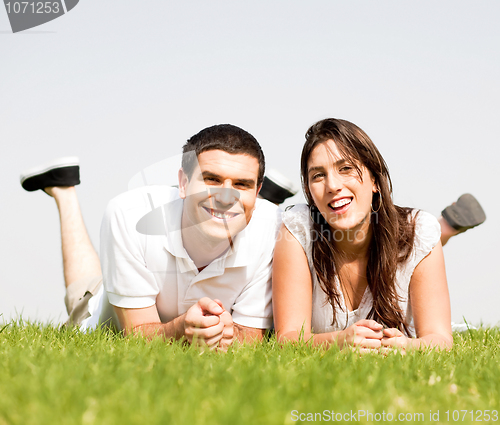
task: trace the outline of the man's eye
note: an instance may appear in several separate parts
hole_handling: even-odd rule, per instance
[[[218,179],[217,178],[209,177],[205,177],[204,180],[205,182],[210,183],[217,183],[218,181]]]

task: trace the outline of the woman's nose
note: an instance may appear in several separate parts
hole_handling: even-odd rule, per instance
[[[340,177],[334,173],[329,173],[326,179],[325,180],[325,185],[328,191],[331,192],[338,192],[342,187],[342,181]]]

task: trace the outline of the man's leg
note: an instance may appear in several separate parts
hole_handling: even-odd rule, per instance
[[[71,187],[48,187],[43,190],[55,199],[59,212],[61,228],[61,239],[63,262],[64,277],[66,287],[73,283],[86,278],[92,278],[101,275],[101,267],[99,258],[91,242],[84,223],[77,196],[75,186]]]
[[[91,242],[84,223],[77,196],[75,185],[80,184],[78,157],[66,157],[57,159],[46,164],[35,167],[21,174],[21,183],[24,189],[28,191],[43,190],[55,199],[60,217],[62,254],[63,258],[63,268],[66,291],[65,303],[70,317],[67,323],[78,324],[91,315],[88,310],[88,302],[91,297],[96,294],[102,284],[102,275],[99,258]]]

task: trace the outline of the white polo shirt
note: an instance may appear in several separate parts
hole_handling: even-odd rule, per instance
[[[110,304],[124,308],[145,308],[156,304],[162,322],[167,322],[184,313],[202,297],[216,298],[222,301],[226,309],[231,312],[234,322],[249,327],[265,329],[272,326],[271,283],[272,259],[277,232],[281,223],[281,212],[276,206],[265,200],[257,199],[255,209],[248,226],[233,239],[233,248],[212,262],[200,272],[183,247],[181,232],[181,221],[183,202],[178,193],[178,189],[164,186],[147,186],[124,193],[115,198],[108,204],[101,227],[101,259],[105,291]],[[148,219],[143,218],[149,213]]]

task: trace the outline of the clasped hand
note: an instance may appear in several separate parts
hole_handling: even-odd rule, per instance
[[[194,343],[203,346],[207,346],[211,349],[219,349],[225,351],[233,341],[234,330],[233,329],[233,323],[231,315],[224,307],[221,301],[216,299],[212,301],[210,298],[204,297],[189,309],[185,315],[184,322],[184,336],[190,344]]]
[[[348,346],[357,347],[365,351],[372,350],[378,350],[385,347],[390,348],[404,348],[409,344],[409,339],[399,330],[395,328],[390,328],[384,329],[382,325],[373,320],[365,319],[359,321],[340,332],[338,342],[340,347]]]

